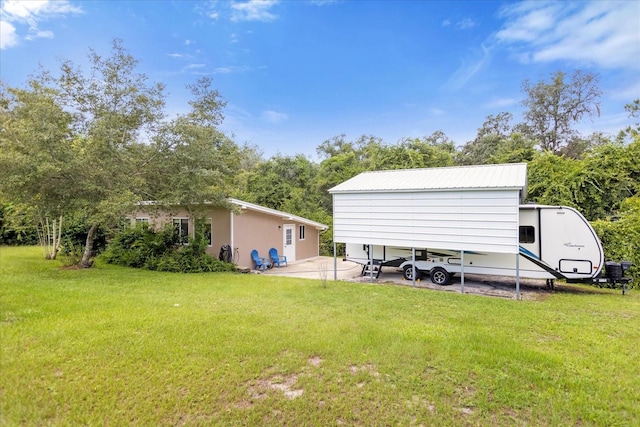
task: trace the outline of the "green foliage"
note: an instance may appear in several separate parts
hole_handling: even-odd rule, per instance
[[[631,261],[634,264],[630,271],[630,276],[634,278],[633,287],[639,287],[640,275],[640,196],[637,195],[622,202],[617,217],[607,220],[597,220],[592,223],[593,227],[600,238],[603,245],[606,260],[610,260],[618,262],[625,260]]]
[[[188,273],[207,272],[236,271],[234,265],[220,261],[205,253],[206,244],[202,232],[202,227],[197,227],[196,237],[192,239],[185,245],[181,244],[181,238],[176,232],[173,226],[169,225],[164,229],[157,232],[143,223],[142,225],[124,230],[110,242],[108,249],[104,252],[101,258],[107,263],[136,268],[140,268],[159,271]]]
[[[13,204],[9,203],[4,204],[0,202],[0,245],[36,245],[39,241],[36,227]]]
[[[95,229],[113,227],[142,200],[153,200],[165,206],[180,204],[194,214],[205,201],[210,206],[225,206],[225,198],[237,183],[236,178],[244,156],[253,155],[249,148],[241,149],[217,129],[223,118],[222,109],[225,104],[209,78],[202,78],[189,87],[193,96],[189,103],[192,110],[171,120],[165,120],[165,97],[163,84],[149,82],[146,75],[138,72],[138,61],[123,46],[122,40],[113,40],[111,55],[103,56],[90,49],[87,71],[69,61],[62,61],[58,73],[42,71],[34,77],[30,77],[26,88],[0,87],[0,194],[1,199],[30,206],[35,220],[63,217],[82,218],[86,239],[81,266],[90,266]]]
[[[625,105],[625,109],[630,117],[637,118],[635,119],[640,119],[640,98],[637,98],[630,103]],[[635,124],[628,127],[623,131],[633,138],[637,138],[640,137],[640,122],[637,121]]]
[[[76,216],[68,216],[66,220],[63,230],[62,236],[61,255],[70,255],[75,253],[79,253],[81,258],[86,243],[88,227],[84,218],[79,218]],[[103,228],[99,227],[93,240],[92,253],[95,255],[102,253],[107,247],[107,232]]]
[[[569,159],[555,155],[550,152],[544,152],[536,156],[532,161],[528,163],[528,184],[527,199],[540,204],[551,205],[564,205],[573,207],[577,207],[573,193],[572,183],[576,181],[575,176],[579,174],[580,164],[577,160]]]
[[[528,199],[538,203],[552,205],[565,205],[574,207],[581,211],[588,220],[604,219],[615,214],[622,202],[627,198],[637,194],[640,189],[638,178],[640,174],[640,139],[626,145],[613,142],[597,146],[588,153],[583,160],[574,159],[558,156],[548,152],[537,155],[528,165]]]

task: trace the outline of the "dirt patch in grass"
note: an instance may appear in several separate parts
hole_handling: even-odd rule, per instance
[[[294,388],[298,380],[298,375],[294,373],[284,376],[277,374],[265,379],[253,381],[248,385],[248,390],[251,400],[260,400],[266,398],[269,392],[274,390],[280,392],[288,399],[292,400],[300,397],[304,393],[303,389]],[[250,406],[246,404],[239,405],[247,407]]]
[[[464,290],[461,283],[461,278],[457,275],[453,277],[449,285],[444,286],[433,284],[427,276],[415,281],[415,288],[477,295],[513,299],[517,298],[516,287],[516,281],[515,277],[489,275],[465,274]],[[530,279],[520,278],[520,299],[527,300],[544,300],[555,292],[578,294],[597,294],[606,293],[605,290],[595,287],[589,287],[556,282],[552,291],[544,279]],[[408,286],[414,286],[413,282],[403,278],[401,273],[392,269],[385,269],[379,279],[374,280],[372,284],[384,284]],[[359,277],[352,279],[353,282],[366,283],[371,282],[370,277]]]
[[[313,356],[308,359],[308,363],[313,366],[316,367],[320,366],[323,360],[319,357],[317,356]]]

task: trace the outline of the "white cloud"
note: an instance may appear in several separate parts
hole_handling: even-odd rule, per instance
[[[472,28],[476,25],[476,22],[474,21],[470,18],[464,18],[456,23],[456,28],[459,30],[464,30]]]
[[[262,120],[271,123],[275,124],[280,123],[288,119],[288,115],[285,113],[275,111],[271,110],[266,110],[262,112],[261,117]]]
[[[469,60],[464,59],[462,64],[451,77],[445,87],[456,90],[462,87],[477,73],[486,67],[490,61],[491,57],[491,48],[482,44],[480,49],[473,53],[473,58]]]
[[[55,18],[72,14],[78,14],[82,13],[82,9],[73,5],[66,0],[61,0],[51,1],[47,0],[31,1],[21,1],[12,0],[2,2],[0,10],[1,18],[0,24],[1,28],[1,34],[0,48],[5,49],[17,45],[21,37],[27,40],[33,40],[39,38],[53,38],[54,34],[51,30],[45,29],[40,29],[40,24],[48,19]],[[26,25],[26,35],[22,36],[19,33],[23,30]]]
[[[33,32],[25,37],[25,40],[29,40],[30,41],[34,40],[38,38],[53,38],[54,36],[53,32],[49,30],[40,30]]]
[[[449,26],[451,25],[451,21],[448,19],[446,19],[440,24],[444,27]]]
[[[10,23],[3,20],[0,23],[0,49],[6,49],[14,46],[18,44],[18,38],[16,34],[16,30],[14,26]]]
[[[238,73],[242,73],[250,70],[250,68],[246,66],[226,66],[221,67],[218,67],[214,69],[214,74],[225,74]]]
[[[523,62],[548,62],[565,60],[588,64],[596,64],[601,67],[613,69],[617,68],[640,69],[640,1],[617,2],[598,1],[596,2],[524,2],[507,6],[501,10],[500,14],[505,20],[504,27],[494,35],[497,41],[515,48],[519,52],[515,55]]]
[[[277,19],[277,15],[272,14],[269,10],[274,6],[278,4],[279,0],[251,0],[244,2],[234,2],[231,6],[232,12],[231,21],[261,21],[268,22]]]
[[[519,100],[514,98],[495,98],[490,101],[484,104],[483,106],[489,108],[501,108],[510,106],[515,105],[519,102]]]
[[[613,99],[629,102],[634,99],[640,98],[640,80],[625,86],[619,87],[613,90],[608,92],[609,97]]]

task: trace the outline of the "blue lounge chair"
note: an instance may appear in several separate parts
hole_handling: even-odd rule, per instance
[[[261,258],[259,255],[257,250],[252,250],[251,255],[253,261],[256,269],[260,269],[264,272],[267,268],[271,268],[272,264],[270,262],[267,258]]]
[[[279,256],[276,248],[271,248],[269,251],[270,258],[273,265],[277,265],[278,269],[279,268],[281,267],[281,263],[284,263],[286,267],[288,265],[286,256],[279,257],[281,256]]]

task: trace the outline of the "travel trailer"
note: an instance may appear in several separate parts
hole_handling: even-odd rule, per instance
[[[427,274],[433,283],[446,286],[455,274],[462,273],[497,275],[541,279],[546,279],[551,288],[555,279],[565,279],[569,282],[603,283],[612,281],[599,277],[605,264],[602,246],[595,232],[586,219],[575,209],[563,206],[521,205],[519,209],[519,266],[516,266],[516,258],[513,254],[470,251],[459,251],[431,248],[415,248],[415,262],[412,248],[374,245],[346,244],[346,259],[363,264],[363,274],[372,273],[379,275],[383,266],[402,268],[404,279],[411,280]],[[622,274],[629,268],[629,263],[622,262]],[[609,270],[616,267],[613,263],[608,263]]]

